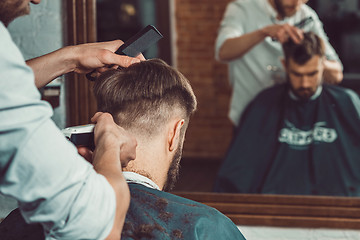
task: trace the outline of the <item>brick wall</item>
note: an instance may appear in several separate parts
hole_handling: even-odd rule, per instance
[[[227,116],[229,107],[230,89],[227,76],[227,65],[218,63],[214,59],[214,45],[218,28],[227,4],[231,0],[175,0],[175,4],[176,14],[175,18],[177,35],[177,67],[190,81],[193,87],[198,100],[198,110],[192,119],[187,134],[184,149],[184,157],[189,158],[202,158],[219,160],[223,158],[229,145],[232,135],[232,126]]]

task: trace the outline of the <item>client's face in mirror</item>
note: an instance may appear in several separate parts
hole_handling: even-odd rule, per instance
[[[292,91],[299,99],[306,100],[310,99],[310,97],[314,95],[319,86],[322,82],[323,70],[324,69],[323,64],[323,60],[320,56],[316,55],[309,60],[304,64],[302,65],[297,64],[294,60],[290,58],[287,62],[286,67],[288,77],[288,81]]]

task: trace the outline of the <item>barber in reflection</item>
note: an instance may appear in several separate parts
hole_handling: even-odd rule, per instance
[[[233,91],[231,100],[229,116],[234,126],[237,126],[242,113],[245,108],[252,99],[261,91],[277,83],[281,83],[285,81],[285,75],[280,60],[283,54],[281,44],[290,38],[296,43],[300,43],[303,37],[303,31],[311,31],[315,33],[324,40],[325,48],[324,73],[324,82],[338,84],[342,79],[342,66],[338,57],[328,40],[321,23],[316,13],[310,7],[305,4],[308,0],[235,0],[228,5],[219,29],[218,36],[216,42],[216,58],[220,61],[229,62],[229,73],[230,81]]]
[[[325,46],[321,38],[313,33],[304,33],[303,40],[299,44],[291,39],[283,45],[285,57],[284,64],[287,75],[287,82],[262,91],[250,104],[245,110],[239,126],[239,131],[218,174],[215,190],[221,192],[259,193],[274,194],[290,194],[360,196],[360,99],[353,91],[337,86],[323,83],[323,75],[326,63],[325,52]]]

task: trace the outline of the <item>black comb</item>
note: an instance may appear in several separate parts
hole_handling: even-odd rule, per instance
[[[122,45],[119,48],[115,53],[120,55],[124,55],[132,57],[135,57],[142,53],[142,52],[146,50],[152,45],[161,39],[164,36],[152,25],[148,25],[129,39]],[[96,77],[92,76],[95,72],[97,70],[93,70],[93,71],[87,74],[86,75],[87,79],[91,81],[95,81]]]

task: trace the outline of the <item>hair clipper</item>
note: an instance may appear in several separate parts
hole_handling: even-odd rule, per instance
[[[90,148],[88,149],[93,150],[95,149],[94,138],[94,134],[93,130],[95,125],[93,124],[90,124],[86,125],[82,125],[70,127],[61,130],[64,136],[76,146],[80,146]]]

